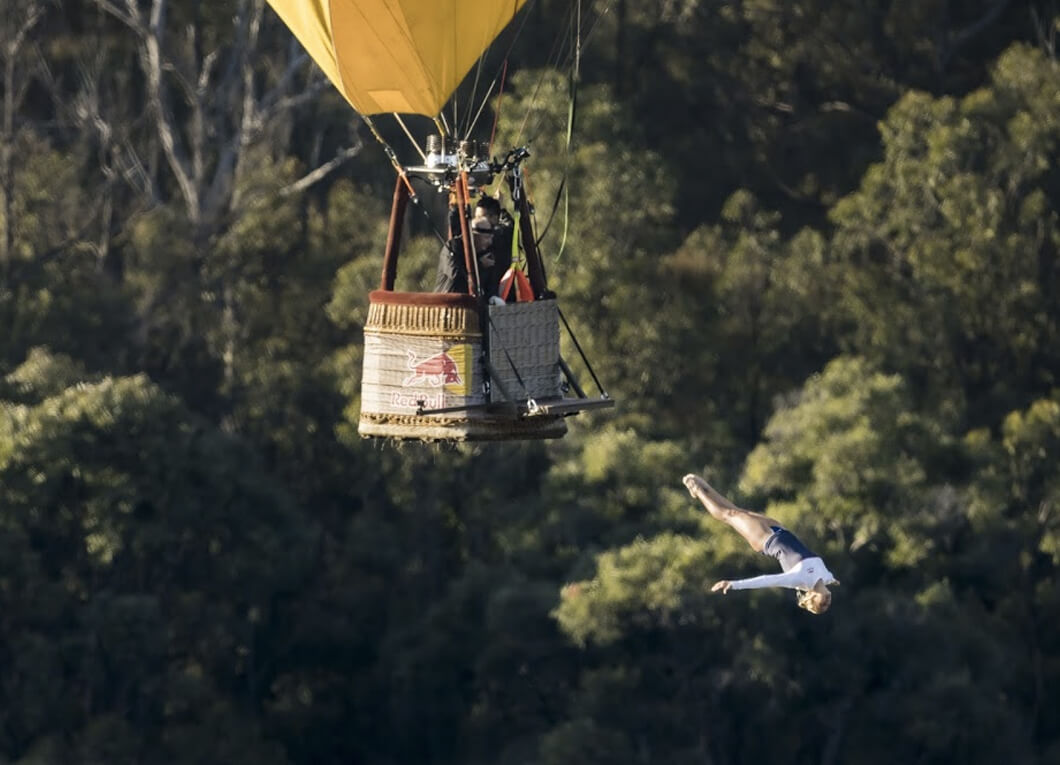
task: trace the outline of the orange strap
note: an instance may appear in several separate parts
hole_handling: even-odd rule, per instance
[[[529,280],[523,271],[512,266],[506,272],[500,281],[499,290],[501,299],[507,301],[513,285],[515,289],[515,298],[516,302],[531,302],[535,300]]]

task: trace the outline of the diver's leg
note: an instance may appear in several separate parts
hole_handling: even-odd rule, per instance
[[[729,525],[741,535],[755,551],[761,551],[765,543],[774,532],[772,527],[781,525],[776,521],[762,514],[748,511],[738,507],[718,492],[699,476],[688,474],[682,480],[693,497],[697,498],[714,518]]]

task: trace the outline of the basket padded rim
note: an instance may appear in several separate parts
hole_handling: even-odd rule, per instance
[[[474,296],[458,293],[442,293],[408,292],[381,290],[374,290],[369,293],[369,303],[393,305],[413,305],[436,306],[477,309],[478,301]]]

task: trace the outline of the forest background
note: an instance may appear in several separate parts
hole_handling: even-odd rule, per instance
[[[261,0],[4,0],[0,31],[0,762],[438,765],[686,763],[1060,763],[1060,288],[1060,72],[1055,55],[1060,13],[1053,0],[730,0],[534,0],[485,59],[486,80],[498,72],[510,44],[504,97],[491,100],[477,137],[486,138],[499,106],[495,151],[524,144],[550,283],[617,408],[573,419],[563,441],[460,446],[378,444],[356,436],[362,319],[379,274],[394,173],[383,151]],[[730,531],[705,518],[678,480],[701,471],[723,492],[794,527],[843,582],[827,615],[808,615],[785,590],[710,595],[712,581],[773,570]],[[412,290],[430,285],[438,239],[415,212],[401,277]],[[565,140],[575,92],[573,142]],[[385,134],[404,155],[402,133]]]

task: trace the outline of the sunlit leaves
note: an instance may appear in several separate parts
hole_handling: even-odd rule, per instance
[[[709,559],[706,548],[692,539],[668,534],[648,540],[639,540],[625,547],[604,553],[597,559],[597,572],[594,579],[565,585],[562,594],[563,600],[555,614],[565,631],[580,644],[589,640],[604,644],[618,640],[630,629],[668,628],[696,620],[700,616],[686,605],[691,590],[700,591],[709,579],[708,566]]]
[[[859,191],[838,203],[831,214],[837,225],[833,251],[844,262],[842,304],[855,327],[854,340],[861,352],[884,358],[919,381],[923,376],[967,398],[976,419],[990,415],[989,406],[1017,403],[1012,386],[1045,387],[1056,383],[1041,365],[1057,345],[1055,252],[1060,240],[1057,217],[1045,200],[1054,194],[1060,124],[1054,115],[1060,75],[1055,62],[1032,50],[1015,46],[997,63],[991,85],[958,100],[911,93],[898,102],[882,125],[886,159],[868,172]],[[937,400],[936,405],[959,411],[961,400]]]
[[[773,495],[786,502],[765,510],[797,528],[812,529],[822,537],[838,532],[847,545],[858,547],[886,528],[900,525],[913,510],[927,481],[919,450],[926,447],[919,416],[914,411],[899,377],[881,373],[860,359],[840,358],[830,363],[820,376],[810,379],[802,390],[776,412],[765,429],[765,440],[749,455],[740,489],[754,495]]]
[[[3,688],[4,708],[18,711],[8,720],[20,740],[3,742],[8,753],[47,731],[23,700],[33,695],[70,732],[80,731],[74,746],[102,752],[101,729],[122,730],[121,720],[136,725],[120,735],[114,746],[134,746],[163,757],[167,701],[178,695],[172,682],[184,661],[195,662],[210,679],[206,700],[219,713],[230,705],[220,690],[263,671],[249,647],[263,614],[268,614],[278,591],[292,587],[304,574],[312,531],[293,511],[285,493],[265,478],[245,446],[192,416],[185,407],[141,376],[85,381],[57,391],[34,381],[43,369],[53,368],[77,377],[73,362],[36,351],[28,364],[7,377],[29,402],[19,407],[4,401],[0,416],[0,522],[6,530],[8,574],[3,581],[6,639],[14,665],[35,664],[34,674]],[[85,699],[77,709],[39,694],[29,681],[53,660],[64,664],[63,677],[51,681],[56,693]],[[234,712],[229,728],[248,731],[241,747],[261,747],[258,734]],[[194,714],[168,721],[192,731],[206,723]],[[32,657],[33,645],[63,650],[62,658]],[[204,753],[222,746],[206,737],[201,742]]]

